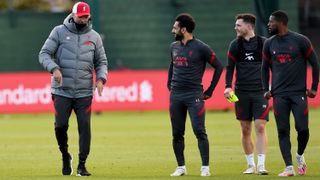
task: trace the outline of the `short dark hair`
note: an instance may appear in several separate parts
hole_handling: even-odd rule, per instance
[[[242,13],[244,14],[240,14],[236,15],[235,19],[237,20],[239,19],[243,19],[243,22],[253,24],[251,25],[255,26],[256,18],[256,16],[252,14],[248,13]]]
[[[274,12],[270,15],[273,16],[276,21],[281,22],[285,25],[289,24],[288,23],[288,16],[286,12],[282,10],[279,10]]]
[[[196,24],[194,19],[190,14],[186,13],[182,13],[177,16],[175,20],[178,22],[179,22],[179,27],[181,28],[185,27],[188,32],[191,33],[192,33],[195,28]]]

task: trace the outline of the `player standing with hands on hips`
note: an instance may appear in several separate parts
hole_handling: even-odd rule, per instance
[[[72,13],[64,20],[63,24],[55,27],[44,44],[39,54],[39,62],[44,68],[52,74],[51,83],[52,98],[54,103],[55,111],[55,133],[59,148],[62,154],[63,165],[62,170],[62,175],[71,175],[73,171],[72,166],[72,157],[68,151],[68,137],[67,133],[70,114],[73,109],[77,117],[79,137],[79,161],[77,171],[77,176],[88,176],[92,175],[87,170],[85,165],[87,157],[90,151],[91,133],[90,121],[91,117],[91,106],[93,93],[95,86],[100,96],[107,79],[107,59],[100,35],[92,29],[91,20],[90,8],[88,4],[83,2],[78,2],[73,6]],[[96,83],[93,82],[93,73],[96,72]]]
[[[177,16],[173,25],[172,32],[175,36],[176,41],[172,43],[170,48],[171,52],[171,61],[168,73],[168,88],[170,92],[170,115],[172,128],[173,142],[173,147],[178,166],[171,176],[179,176],[186,175],[187,171],[185,166],[184,149],[184,138],[186,118],[188,111],[191,121],[193,131],[198,141],[198,148],[199,148],[202,161],[201,172],[200,176],[210,176],[209,161],[209,144],[205,127],[205,100],[210,98],[218,82],[222,72],[222,65],[210,47],[198,39],[194,37],[192,33],[195,28],[195,20],[191,15],[185,13]],[[207,90],[203,92],[202,79],[207,63],[208,63],[215,69],[211,83]]]
[[[288,17],[286,12],[282,11],[275,11],[270,16],[268,26],[271,37],[265,41],[263,53],[264,57],[262,68],[262,77],[265,94],[263,95],[268,99],[273,97],[273,101],[274,115],[276,120],[280,150],[286,166],[285,170],[278,176],[294,176],[295,172],[292,161],[290,135],[290,113],[292,110],[295,123],[295,128],[297,132],[298,148],[296,154],[296,158],[298,169],[298,173],[301,175],[306,175],[307,167],[304,157],[304,153],[309,139],[308,116],[308,102],[307,97],[314,98],[317,93],[319,78],[319,64],[318,59],[309,39],[305,36],[289,30],[287,26],[288,22]],[[311,89],[307,89],[306,85],[307,75],[307,61],[312,65],[312,82]],[[271,91],[269,89],[269,74],[270,68],[272,76]]]
[[[227,98],[230,98],[230,94],[232,91],[232,82],[234,70],[236,66],[236,72],[235,93],[239,100],[235,105],[236,118],[239,120],[241,126],[242,144],[245,154],[247,162],[247,169],[242,173],[247,174],[253,174],[256,172],[260,175],[266,175],[269,173],[265,168],[265,158],[267,142],[266,129],[266,124],[268,120],[268,101],[263,96],[263,90],[261,78],[262,53],[263,45],[265,38],[254,34],[256,16],[250,14],[239,14],[236,16],[235,29],[237,36],[230,44],[228,52],[228,62],[226,70],[226,88],[223,95]],[[258,164],[256,168],[254,160],[254,148],[251,136],[252,128],[252,121],[254,121],[254,127],[256,134],[256,147],[258,154]]]

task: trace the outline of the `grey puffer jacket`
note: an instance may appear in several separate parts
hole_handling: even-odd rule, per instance
[[[62,76],[62,86],[51,77],[52,93],[53,94],[71,98],[78,98],[92,96],[94,88],[93,77],[94,70],[96,74],[96,80],[100,79],[105,83],[107,79],[107,59],[100,35],[92,29],[91,23],[89,24],[80,31],[77,30],[71,14],[64,20],[62,25],[57,26],[53,29],[48,38],[45,42],[39,54],[39,62],[46,70],[52,73],[56,68],[60,69]]]

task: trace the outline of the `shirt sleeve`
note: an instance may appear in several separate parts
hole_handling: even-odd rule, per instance
[[[59,38],[58,27],[55,27],[51,32],[49,36],[40,50],[38,58],[39,58],[39,63],[48,71],[52,73],[55,69],[59,69],[59,67],[56,63],[53,57],[54,57],[54,53],[55,54],[59,44]]]
[[[170,62],[168,72],[168,74],[167,87],[170,92],[171,89],[171,85],[173,70],[173,61],[172,57],[173,59],[172,52],[172,44],[170,47]]]
[[[312,67],[312,82],[311,89],[317,91],[318,87],[319,79],[319,64],[318,57],[315,51],[314,50],[312,45],[310,41],[307,37],[303,36],[302,40],[302,42],[298,44],[301,44],[302,46],[302,50],[305,55],[306,58]]]
[[[226,81],[226,88],[232,88],[232,84],[234,69],[236,64],[236,60],[235,55],[237,54],[236,45],[236,41],[232,41],[229,46],[229,48],[227,54],[227,58],[226,75],[225,79]]]
[[[171,89],[171,83],[173,71],[173,64],[171,60],[169,67],[168,74],[167,87],[170,92]]]
[[[270,41],[268,40],[266,40],[264,44],[263,49],[262,56],[263,54],[262,69],[262,80],[263,90],[266,92],[270,90],[269,87],[270,74],[271,62],[271,55],[269,49]]]
[[[98,36],[95,53],[94,57],[95,57],[94,65],[96,74],[96,77],[97,81],[100,80],[104,81],[103,82],[103,84],[105,84],[107,80],[108,70],[108,63],[106,55],[103,44],[102,40],[99,34]]]
[[[207,47],[205,51],[207,62],[214,68],[214,72],[212,78],[211,83],[208,89],[206,90],[208,94],[209,95],[211,96],[219,80],[222,73],[223,67],[220,61],[217,57],[215,53],[208,47]]]

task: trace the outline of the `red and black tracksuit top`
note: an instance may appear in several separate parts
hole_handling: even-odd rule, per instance
[[[227,52],[228,60],[226,70],[226,88],[232,88],[232,83],[234,70],[236,67],[236,74],[235,89],[243,91],[255,91],[255,92],[263,90],[262,85],[261,75],[262,55],[263,44],[266,38],[259,36],[254,36],[248,40],[248,41],[242,38],[236,38],[230,43],[228,53]]]
[[[202,79],[207,63],[208,63],[213,67],[215,71],[212,77],[212,80],[210,86],[207,91],[211,95],[218,82],[223,69],[221,64],[215,54],[208,45],[197,39],[193,38],[184,45],[181,41],[176,41],[171,44],[171,60],[168,75],[168,89],[171,91],[186,92],[203,91]]]
[[[318,87],[319,77],[319,64],[317,56],[315,52],[309,39],[305,36],[301,34],[294,32],[290,31],[284,36],[275,35],[266,40],[264,45],[263,54],[264,60],[262,66],[262,76],[264,91],[269,91],[269,70],[270,68],[272,73],[271,94],[274,96],[287,96],[305,94],[307,89],[306,85],[307,79],[307,61],[311,64],[312,68],[312,82],[311,89],[317,91]]]

